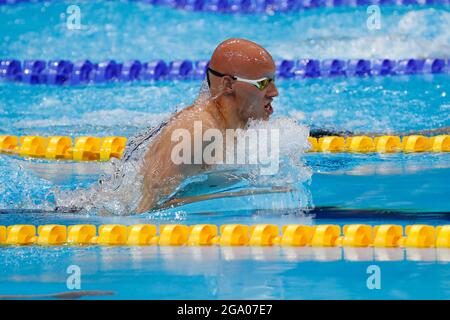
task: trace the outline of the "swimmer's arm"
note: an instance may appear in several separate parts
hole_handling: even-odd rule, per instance
[[[170,153],[168,156],[166,150],[161,151],[149,150],[148,157],[144,163],[144,177],[142,189],[142,198],[136,212],[141,213],[148,211],[154,207],[155,207],[159,200],[170,194],[175,187],[182,181],[184,176],[182,168],[180,166],[173,163],[170,158]]]
[[[237,197],[250,195],[265,194],[284,193],[297,191],[298,190],[287,187],[272,187],[267,189],[249,190],[243,190],[232,192],[223,192],[203,195],[180,198],[169,199],[163,203],[157,206],[157,209],[162,209],[170,207],[178,206],[196,202],[215,199],[222,198]]]
[[[171,134],[171,130],[167,130],[165,134],[148,150],[144,163],[144,177],[142,193],[142,198],[136,213],[142,213],[156,207],[158,202],[170,195],[181,182],[189,176],[195,175],[202,170],[203,166],[200,164],[194,164],[195,152],[201,152],[196,156],[202,158],[203,148],[195,148],[193,139],[191,139],[191,159],[190,164],[176,164],[172,158],[172,152],[179,141],[172,141]],[[187,129],[193,138],[193,127],[192,130]]]

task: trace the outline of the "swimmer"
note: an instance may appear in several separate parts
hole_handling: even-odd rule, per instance
[[[194,122],[200,121],[202,125],[202,133],[209,129],[218,129],[225,135],[225,129],[244,129],[250,119],[259,120],[268,120],[273,112],[272,101],[279,94],[274,80],[275,78],[276,66],[270,53],[258,44],[244,39],[228,39],[218,45],[212,55],[207,72],[207,80],[211,98],[206,101],[195,103],[176,114],[170,119],[151,143],[145,156],[142,168],[143,179],[142,196],[141,200],[136,211],[140,213],[150,210],[162,199],[171,193],[184,178],[198,173],[206,168],[205,164],[176,164],[171,160],[171,152],[178,142],[171,139],[172,133],[177,129],[185,129],[194,137]],[[192,144],[192,159],[198,156],[202,159],[204,145],[197,148]]]
[[[250,120],[268,120],[273,112],[272,101],[278,94],[275,78],[276,67],[272,57],[268,51],[259,45],[248,40],[232,38],[220,43],[213,53],[206,74],[210,95],[209,99],[203,100],[199,99],[192,105],[180,111],[157,127],[150,130],[147,136],[154,139],[149,146],[144,158],[141,173],[143,177],[142,196],[136,211],[142,213],[157,207],[161,207],[159,201],[167,198],[186,177],[192,176],[208,168],[204,163],[195,164],[194,158],[202,159],[203,151],[207,143],[197,149],[192,141],[191,164],[175,164],[171,157],[172,151],[179,141],[172,141],[172,133],[178,129],[185,129],[194,138],[194,122],[200,121],[202,125],[201,137],[207,129],[219,129],[225,137],[225,129],[244,129]],[[319,137],[326,135],[338,135],[345,136],[358,134],[353,132],[318,129],[312,129],[310,136]],[[405,133],[408,134],[441,134],[450,132],[450,127],[440,129]],[[374,136],[378,135],[373,133],[357,133]]]

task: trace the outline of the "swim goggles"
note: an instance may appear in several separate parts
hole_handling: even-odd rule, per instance
[[[272,77],[264,77],[259,79],[253,80],[242,78],[236,76],[232,76],[227,74],[223,74],[208,67],[207,70],[206,75],[207,73],[207,78],[208,86],[210,86],[209,72],[210,72],[214,75],[220,77],[228,76],[232,78],[234,80],[242,82],[251,84],[257,87],[261,91],[268,87],[269,84],[276,80]]]

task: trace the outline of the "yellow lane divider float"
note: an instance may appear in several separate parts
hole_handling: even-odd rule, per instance
[[[118,136],[100,138],[87,136],[75,138],[75,144],[72,143],[72,138],[67,136],[53,136],[49,137],[31,136],[24,136],[20,137],[14,136],[0,135],[0,153],[5,153],[14,154],[26,157],[43,158],[54,160],[60,159],[64,160],[87,161],[108,161],[111,157],[120,158],[125,148],[127,138]]]
[[[250,226],[238,224],[230,224],[219,226],[208,224],[202,224],[190,226],[175,224],[159,225],[159,234],[157,226],[148,224],[141,224],[128,226],[116,224],[100,225],[97,232],[96,225],[73,225],[68,227],[61,225],[43,225],[36,228],[34,225],[24,225],[0,226],[0,244],[7,245],[29,245],[33,244],[42,245],[119,245],[200,246],[210,246],[214,245],[225,246],[281,246],[302,247],[306,246],[317,247],[373,247],[450,248],[450,225],[446,225],[434,227],[427,225],[409,225],[404,228],[398,225],[383,225],[373,226],[361,224],[344,225],[342,229],[337,225],[319,225],[311,226],[290,224],[281,227],[281,234],[279,226],[268,224],[259,224]]]
[[[38,136],[24,136],[20,137],[5,135],[0,135],[0,153],[14,154],[26,157],[44,158],[52,160],[99,161],[108,161],[111,157],[120,158],[125,148],[127,138],[115,136],[102,138],[86,136],[76,138],[73,145],[71,137],[63,136],[42,137]],[[373,138],[366,136],[341,137],[337,136],[328,136],[317,139],[309,136],[310,152],[345,152],[366,153],[379,152],[377,153],[414,152],[450,152],[450,135],[441,135],[430,137],[420,135],[402,136],[382,136]]]
[[[403,136],[402,138],[398,136],[381,136],[373,138],[366,136],[355,136],[346,138],[337,136],[328,136],[317,139],[312,137],[307,138],[311,145],[311,152],[353,152],[360,153],[377,152],[381,153],[408,152],[450,152],[450,135],[440,135],[431,137],[427,137],[420,135]]]

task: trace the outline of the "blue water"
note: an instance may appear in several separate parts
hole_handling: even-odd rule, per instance
[[[381,30],[368,30],[366,23],[367,18],[366,7],[348,8],[322,8],[298,12],[270,15],[228,15],[184,11],[152,6],[138,1],[77,1],[81,11],[82,30],[67,30],[66,25],[66,9],[73,2],[61,1],[51,1],[43,3],[1,6],[0,37],[3,41],[0,56],[24,59],[43,59],[47,60],[59,58],[71,59],[88,58],[95,61],[111,58],[119,60],[138,59],[142,60],[161,59],[209,59],[215,44],[229,37],[244,37],[254,40],[268,49],[275,58],[296,59],[301,57],[326,58],[393,58],[448,57],[450,44],[448,27],[450,18],[448,6],[429,6],[381,7]]]
[[[74,264],[80,266],[82,274],[82,290],[111,290],[115,295],[96,298],[119,298],[192,299],[196,298],[357,299],[448,299],[450,295],[449,250],[421,249],[368,249],[254,248],[72,247],[1,247],[0,295],[46,294],[66,291],[67,267]],[[225,15],[187,12],[132,2],[79,1],[84,28],[80,31],[67,31],[63,14],[69,2],[56,2],[0,6],[0,58],[41,59],[141,60],[207,59],[218,42],[230,36],[247,37],[264,45],[277,58],[448,58],[450,50],[450,12],[448,7],[382,7],[382,29],[374,32],[365,27],[365,8],[316,9],[304,12],[269,15]],[[66,225],[80,223],[160,224],[165,223],[242,223],[307,224],[330,223],[342,225],[352,223],[449,224],[450,154],[425,153],[385,155],[303,154],[301,194],[293,195],[276,194],[211,200],[134,216],[102,216],[87,212],[81,214],[53,213],[54,188],[82,190],[94,185],[101,174],[110,172],[108,164],[88,163],[57,163],[40,160],[28,160],[0,155],[0,225],[61,223]],[[0,134],[29,135],[132,135],[141,129],[158,123],[176,109],[191,105],[202,85],[197,81],[94,85],[75,87],[31,86],[13,83],[0,83]],[[386,133],[450,126],[450,75],[378,78],[284,80],[278,82],[280,96],[273,105],[276,117],[286,116],[302,124],[328,128]],[[231,181],[226,185],[216,185],[213,172],[205,182],[188,186],[180,193],[185,196],[243,188],[240,181]],[[368,265],[381,267],[381,290],[369,290],[366,285]]]

